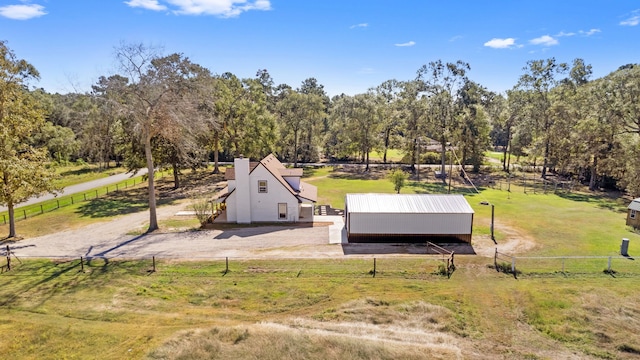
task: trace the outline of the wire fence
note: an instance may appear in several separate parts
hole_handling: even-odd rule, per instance
[[[509,174],[506,179],[501,178],[489,181],[488,186],[494,189],[511,191],[511,186],[516,186],[521,187],[524,193],[542,194],[553,193],[570,193],[575,190],[578,184],[574,179],[566,180],[550,177],[552,178],[545,179],[541,178],[539,174],[532,174],[522,173],[522,175],[513,174]]]
[[[531,275],[540,274],[591,274],[602,273],[614,276],[619,276],[640,275],[640,262],[629,256],[551,256],[511,256],[497,251],[496,248],[494,259],[494,266],[497,271],[502,272],[509,273],[516,277],[521,274],[527,274]]]
[[[61,208],[84,202],[93,200],[121,190],[131,188],[147,181],[145,176],[139,176],[124,181],[93,189],[88,191],[62,196],[58,198],[50,200],[46,200],[40,203],[17,208],[14,210],[15,222],[57,210]],[[9,216],[6,211],[0,214],[0,224],[6,225],[9,221]],[[156,179],[164,178],[164,172],[158,171],[155,173]]]
[[[426,279],[435,276],[450,278],[455,269],[452,265],[452,257],[439,254],[422,256],[382,257],[327,259],[307,258],[263,259],[220,257],[197,257],[182,261],[174,258],[165,258],[156,256],[131,258],[83,257],[85,256],[42,258],[18,257],[8,247],[0,253],[4,260],[0,265],[0,273],[4,276],[56,276],[62,274],[73,274],[79,272],[109,271],[114,274],[145,275],[152,274],[176,276],[224,276],[231,275],[238,277],[269,276],[291,278],[310,277],[329,278],[335,275],[357,278],[387,278]]]

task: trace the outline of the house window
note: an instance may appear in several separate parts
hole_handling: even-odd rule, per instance
[[[285,203],[278,203],[278,218],[281,219],[286,219],[287,217],[287,204]]]
[[[631,210],[630,213],[629,218],[631,219],[635,219],[636,217],[636,210]]]
[[[258,192],[261,193],[267,193],[267,181],[265,180],[258,180]]]

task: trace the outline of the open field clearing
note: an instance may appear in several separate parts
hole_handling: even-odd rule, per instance
[[[14,354],[13,358],[93,358],[110,359],[148,357],[158,359],[218,357],[223,358],[329,358],[383,359],[406,358],[513,358],[517,359],[546,358],[609,358],[634,359],[639,352],[640,314],[638,276],[614,278],[602,273],[577,276],[522,276],[516,280],[489,267],[491,261],[485,257],[459,257],[458,269],[450,279],[436,274],[419,259],[403,259],[406,273],[394,272],[371,277],[371,262],[358,260],[257,260],[232,263],[226,275],[224,262],[157,263],[157,272],[150,273],[151,261],[108,261],[94,259],[81,269],[78,262],[28,261],[0,277],[1,316],[0,327],[4,335],[0,345],[0,352]]]
[[[191,199],[214,193],[219,176],[206,175],[202,183],[187,175],[184,190],[174,194],[168,177],[159,181],[162,207],[158,207],[162,229],[150,237],[182,240],[182,249],[193,255],[190,261],[158,257],[154,265],[151,257],[123,259],[124,254],[112,252],[101,257],[48,260],[13,259],[13,270],[0,274],[0,327],[0,352],[19,358],[119,359],[124,358],[177,359],[223,358],[394,359],[634,359],[640,356],[640,289],[638,260],[614,258],[612,273],[605,273],[608,257],[617,255],[622,236],[631,239],[630,253],[634,256],[640,237],[624,227],[623,203],[610,198],[579,193],[525,193],[523,188],[513,184],[510,192],[487,188],[474,195],[462,184],[453,185],[454,192],[465,193],[475,211],[473,252],[478,255],[456,255],[456,269],[450,278],[441,275],[439,255],[421,255],[419,246],[377,246],[327,245],[323,227],[263,231],[255,227],[195,231],[194,219],[173,217],[177,210],[188,208]],[[18,223],[55,239],[58,231],[74,229],[75,237],[95,231],[116,238],[143,230],[146,216],[143,188],[135,188],[84,203],[82,207],[63,209]],[[327,168],[307,171],[309,181],[336,200],[353,191],[392,192],[392,185],[380,171],[360,174]],[[495,270],[493,256],[496,246],[501,253],[518,256],[518,277]],[[409,181],[406,192],[446,192],[442,183]],[[226,251],[250,253],[205,253],[204,245],[193,245],[193,235],[226,246]],[[490,207],[479,204],[482,200],[494,204],[497,246],[489,239]],[[599,259],[524,259],[533,256],[578,256],[604,256]],[[9,245],[27,244],[30,237]],[[69,231],[57,239],[72,239]],[[228,268],[224,256],[230,256]]]

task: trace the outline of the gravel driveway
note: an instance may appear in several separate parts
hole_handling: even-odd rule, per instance
[[[82,228],[9,243],[12,252],[19,258],[69,258],[90,257],[123,258],[149,258],[153,256],[166,259],[184,259],[195,260],[199,259],[234,258],[252,259],[269,258],[337,258],[345,256],[356,257],[372,257],[377,255],[394,256],[425,254],[425,244],[350,244],[330,243],[329,239],[332,226],[327,225],[332,217],[315,216],[320,226],[305,226],[297,225],[245,227],[221,230],[207,230],[176,232],[164,232],[160,231],[149,234],[133,235],[143,233],[148,225],[148,210],[137,213],[125,215],[104,222],[92,224]],[[474,254],[489,256],[493,254],[494,245],[488,236],[474,236],[473,247],[466,245],[447,248],[459,254]],[[185,207],[185,203],[158,207],[157,214],[159,220],[171,218]],[[513,241],[508,241],[505,246]]]
[[[235,257],[239,258],[316,257],[328,257],[343,256],[342,246],[329,244],[329,226],[308,227],[292,226],[275,226],[249,227],[223,230],[207,230],[163,233],[162,231],[140,235],[130,234],[143,232],[148,223],[148,211],[118,217],[109,221],[90,225],[79,229],[61,232],[24,240],[9,244],[14,254],[19,257],[43,257],[47,258],[66,257],[81,257],[135,258],[156,256],[162,258],[187,259]],[[158,219],[169,218],[184,209],[184,204],[158,207]]]

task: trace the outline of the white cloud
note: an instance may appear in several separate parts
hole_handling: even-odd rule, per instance
[[[548,35],[543,35],[543,36],[530,40],[530,43],[536,45],[551,46],[559,44],[558,40]]]
[[[583,31],[581,30],[578,32],[582,35],[589,36],[591,36],[597,33],[600,33],[601,31],[600,29],[596,29],[594,28],[587,31]]]
[[[561,32],[555,35],[555,37],[569,37],[574,36],[577,34],[574,32],[567,32],[561,31]],[[582,31],[581,32],[582,34]]]
[[[454,42],[460,40],[464,38],[464,36],[460,35],[456,35],[449,39],[449,42]]]
[[[359,28],[364,28],[368,27],[368,23],[362,23],[358,24],[350,26],[350,29]]]
[[[124,3],[128,5],[128,6],[133,7],[139,7],[150,10],[159,11],[165,10],[168,8],[167,7],[158,3],[158,0],[131,0]]]
[[[619,25],[626,26],[637,26],[640,22],[640,15],[638,14],[640,10],[636,10],[632,12],[633,16],[632,16],[627,19],[620,22]]]
[[[510,48],[514,46],[515,46],[515,39],[513,38],[508,38],[502,39],[498,38],[494,38],[484,43],[484,46],[493,48],[498,49]]]
[[[413,41],[408,41],[410,42],[402,43],[398,43],[394,44],[394,46],[401,47],[410,47],[415,45],[416,43]]]
[[[45,15],[46,13],[43,6],[35,4],[27,4],[25,5],[9,5],[0,7],[0,16],[12,19],[19,20],[25,20]]]
[[[132,7],[139,7],[154,11],[171,10],[174,14],[183,15],[211,15],[223,17],[235,17],[246,11],[255,10],[271,10],[270,0],[131,0],[124,3]]]

